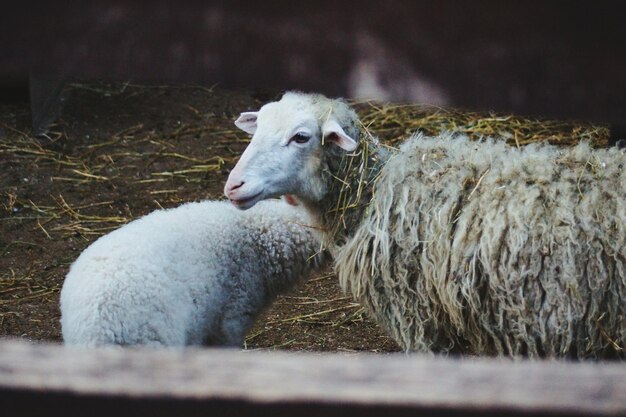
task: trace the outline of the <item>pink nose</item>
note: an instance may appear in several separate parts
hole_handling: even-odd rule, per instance
[[[226,185],[225,186],[225,193],[228,198],[232,192],[242,187],[245,183],[244,181],[240,181],[234,182],[227,181]]]

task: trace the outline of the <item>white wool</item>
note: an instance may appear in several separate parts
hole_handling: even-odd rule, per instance
[[[311,221],[301,209],[276,200],[268,200],[245,212],[239,211],[227,202],[209,201],[186,204],[174,209],[156,211],[102,237],[89,246],[72,265],[61,291],[61,320],[63,337],[66,344],[92,346],[107,344],[169,346],[200,345],[224,345],[239,346],[256,317],[279,293],[288,290],[320,262],[318,235],[310,226]]]

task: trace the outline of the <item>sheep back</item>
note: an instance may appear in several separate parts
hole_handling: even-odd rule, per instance
[[[302,211],[279,201],[264,201],[248,211],[241,211],[225,201],[204,201],[185,204],[176,208],[152,212],[100,238],[88,247],[72,265],[63,285],[60,298],[62,333],[66,344],[93,346],[108,344],[170,346],[197,345],[238,345],[253,319],[280,293],[289,289],[321,261],[318,233],[308,225],[311,221]]]
[[[495,141],[472,142],[465,138],[447,136],[428,138],[418,135],[405,143],[380,171],[366,215],[353,236],[336,254],[336,267],[342,287],[367,307],[374,318],[407,350],[507,355],[591,357],[624,356],[626,332],[626,155],[615,149],[593,150],[586,143],[567,149],[535,144],[518,150]]]

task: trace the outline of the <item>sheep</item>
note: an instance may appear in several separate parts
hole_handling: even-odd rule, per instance
[[[262,199],[290,193],[303,204],[324,234],[324,245],[331,250],[340,283],[404,349],[427,352],[539,357],[597,358],[626,357],[626,154],[618,149],[593,149],[585,142],[569,149],[537,144],[518,149],[489,138],[475,143],[462,136],[445,133],[431,138],[416,133],[397,150],[387,149],[371,136],[360,132],[357,115],[344,101],[289,91],[278,102],[268,103],[257,112],[244,112],[234,124],[254,136],[225,184],[225,194],[235,206],[246,210]]]
[[[319,233],[309,226],[311,221],[302,209],[292,207],[284,202],[271,200],[247,212],[239,211],[226,201],[208,201],[188,203],[173,209],[155,211],[100,238],[83,251],[72,265],[63,285],[60,298],[62,334],[65,344],[91,347],[103,345],[143,345],[155,347],[179,347],[193,345],[241,346],[246,333],[260,313],[279,294],[288,290],[323,262],[325,256],[320,252]]]

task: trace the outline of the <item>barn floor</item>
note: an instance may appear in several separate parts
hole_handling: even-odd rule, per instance
[[[224,91],[216,87],[140,85],[129,83],[76,82],[65,86],[63,112],[46,139],[33,139],[30,135],[30,114],[26,97],[6,99],[0,105],[0,337],[14,337],[34,341],[60,342],[59,292],[69,266],[82,250],[101,235],[155,209],[173,207],[185,202],[204,199],[221,199],[223,185],[238,156],[246,145],[246,135],[234,128],[233,121],[239,112],[257,108],[275,95],[269,92]],[[362,309],[342,293],[332,272],[323,271],[292,293],[280,298],[260,320],[247,338],[246,349],[276,349],[318,351],[396,351],[399,347],[367,319]]]

